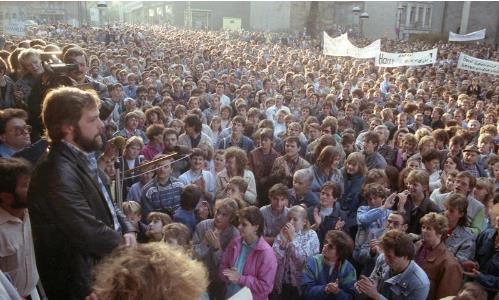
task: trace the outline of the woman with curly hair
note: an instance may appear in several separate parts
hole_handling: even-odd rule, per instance
[[[208,284],[206,270],[201,263],[193,260],[185,253],[164,243],[155,242],[146,244],[140,244],[135,247],[119,247],[95,268],[95,280],[93,286],[93,293],[90,299],[109,300],[127,300],[146,299],[165,300],[169,299],[182,300],[197,300],[205,291]]]
[[[252,171],[247,169],[248,159],[246,152],[240,148],[235,146],[227,148],[224,155],[225,157],[225,169],[218,173],[216,179],[216,199],[222,198],[226,196],[225,188],[232,177],[237,176],[243,177],[248,184],[248,186],[243,199],[250,205],[256,204],[257,200],[256,183],[254,175]]]

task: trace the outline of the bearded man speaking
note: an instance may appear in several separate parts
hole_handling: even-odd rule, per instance
[[[122,243],[129,245],[135,244],[134,227],[114,204],[101,178],[97,165],[95,151],[102,148],[101,132],[104,125],[99,117],[100,100],[94,91],[84,91],[71,87],[61,87],[48,93],[43,103],[42,118],[50,144],[50,150],[42,159],[34,171],[28,193],[28,201],[38,270],[44,288],[49,299],[83,299],[90,293],[91,271],[97,261]]]

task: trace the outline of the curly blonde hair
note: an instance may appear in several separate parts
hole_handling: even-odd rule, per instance
[[[119,247],[96,267],[94,274],[94,280],[93,291],[100,300],[112,300],[116,299],[125,300],[152,299],[159,300],[173,299],[178,300],[196,300],[205,292],[208,284],[207,272],[202,263],[193,260],[180,250],[160,242],[140,244],[135,247]]]

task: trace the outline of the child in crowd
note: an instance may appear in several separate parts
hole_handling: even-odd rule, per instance
[[[185,225],[181,223],[174,222],[164,226],[162,230],[163,232],[163,241],[167,243],[172,246],[176,246],[182,249],[183,251],[191,256],[192,254],[192,250],[191,239],[192,233],[189,228]]]
[[[122,211],[129,220],[131,222],[136,226],[137,232],[137,243],[145,243],[148,239],[146,235],[147,227],[141,220],[142,216],[142,207],[138,202],[134,201],[127,201],[123,203]]]
[[[147,217],[147,222],[148,222],[146,234],[150,242],[155,242],[163,240],[163,230],[162,232],[163,227],[173,222],[172,221],[171,217],[167,214],[159,212],[150,212]]]
[[[309,257],[319,253],[319,241],[316,232],[311,229],[307,217],[307,211],[303,206],[297,205],[290,208],[288,212],[288,222],[282,228],[275,240],[273,247],[278,263],[275,284],[276,299],[289,300],[300,299],[301,293],[300,287],[302,275],[302,270],[307,259]]]
[[[265,240],[271,245],[273,244],[275,238],[280,231],[283,225],[287,222],[288,218],[288,197],[287,199],[288,192],[288,188],[284,184],[278,183],[271,187],[268,193],[270,201],[270,204],[262,207],[260,209],[264,219],[264,225],[263,235]]]
[[[174,220],[187,226],[192,233],[194,232],[196,224],[196,218],[195,209],[202,195],[200,188],[194,184],[188,184],[183,190],[181,194],[181,201],[180,206],[176,211],[174,215]]]
[[[233,176],[229,181],[225,189],[226,189],[226,193],[227,197],[231,199],[236,201],[240,207],[241,208],[248,206],[248,203],[244,201],[244,195],[246,192],[248,185],[248,183],[242,177],[238,176]]]
[[[389,191],[381,185],[377,183],[371,183],[364,186],[363,193],[364,197],[367,201],[368,205],[360,206],[357,211],[358,230],[355,240],[355,246],[353,254],[353,258],[362,266],[364,263],[360,255],[362,249],[369,247],[369,242],[381,236],[385,227],[385,223],[391,212],[391,207],[395,204],[396,193],[391,194],[388,198]]]

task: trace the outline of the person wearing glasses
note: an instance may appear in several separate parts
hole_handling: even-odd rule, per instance
[[[322,253],[308,258],[303,271],[303,276],[301,286],[304,300],[321,299],[337,299],[346,300],[353,299],[355,293],[354,288],[354,284],[357,278],[355,269],[348,259],[352,254],[354,243],[348,234],[342,231],[332,230],[326,234]]]
[[[30,145],[31,143],[30,135],[31,131],[31,126],[27,125],[26,122],[28,115],[23,109],[8,108],[0,111],[0,157],[8,158],[18,151]]]
[[[415,248],[410,236],[402,231],[396,229],[387,231],[381,238],[380,247],[383,252],[377,259],[375,268],[369,277],[361,275],[359,280],[355,284],[356,291],[360,294],[364,295],[370,299],[378,299],[382,300],[389,299],[395,299],[418,300],[426,299],[430,289],[430,282],[424,270],[414,261],[415,253]]]

